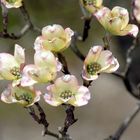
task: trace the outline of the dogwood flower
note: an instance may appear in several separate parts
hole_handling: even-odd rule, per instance
[[[55,52],[59,52],[64,50],[64,49],[68,48],[71,42],[71,39],[74,34],[74,33],[70,28],[62,29],[64,28],[60,25],[56,24],[52,25],[49,25],[43,28],[42,31],[42,36],[37,37],[36,41],[35,39],[34,48],[35,50],[39,50],[43,49],[48,50]]]
[[[117,6],[115,7],[111,10],[109,9],[110,8],[104,7],[99,10],[94,14],[103,27],[112,34],[115,35],[123,36],[128,35],[133,35],[131,36],[136,37],[138,33],[138,27],[136,25],[132,24],[128,24],[129,22],[129,14],[127,10],[127,9]]]
[[[90,49],[88,54],[86,58],[85,59],[83,67],[82,77],[86,80],[94,80],[98,78],[98,74],[102,73],[103,72],[107,73],[111,73],[115,71],[119,68],[119,64],[117,60],[112,54],[113,53],[108,50],[104,50],[102,46],[95,46]]]
[[[80,0],[80,2],[84,8],[88,11],[93,14],[102,7],[103,0]]]
[[[26,65],[23,70],[23,73],[21,81],[21,85],[24,86],[30,86],[36,83],[47,83],[55,79],[56,75],[57,75],[57,71],[60,71],[62,67],[61,63],[58,60],[51,51],[43,50],[41,51],[37,51],[34,56],[34,64]]]
[[[6,53],[0,53],[0,79],[3,80],[3,79],[8,80],[14,80],[14,82],[18,84],[20,80],[21,76],[21,72],[24,64],[25,62],[25,58],[24,49],[20,46],[16,44],[15,47],[14,55],[13,55]]]
[[[1,1],[6,7],[7,8],[18,8],[22,6],[22,0],[1,0]]]
[[[2,92],[1,96],[1,100],[6,103],[17,103],[21,104],[25,107],[28,107],[34,104],[34,103],[39,101],[40,99],[41,92],[40,91],[36,91],[32,88],[34,87],[29,87],[15,86],[9,85],[8,88],[7,88]]]
[[[49,104],[53,106],[57,106],[64,103],[70,104],[74,106],[82,106],[87,104],[90,98],[90,93],[87,87],[83,86],[79,86],[78,82],[75,76],[73,75],[65,75],[55,80],[54,84],[48,86],[47,88],[47,92],[44,96],[45,101]]]
[[[140,25],[140,0],[134,0],[133,6],[134,4],[133,13],[135,18]]]

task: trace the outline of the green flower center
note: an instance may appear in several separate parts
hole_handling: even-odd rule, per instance
[[[20,79],[21,77],[20,68],[16,67],[13,67],[10,72],[11,72],[12,75],[16,77],[16,79]]]
[[[25,101],[29,104],[33,102],[33,98],[32,95],[31,95],[27,93],[23,93],[19,95],[18,93],[15,93],[15,96],[18,101],[22,101],[21,100]]]
[[[97,73],[99,73],[97,72],[101,69],[101,65],[99,63],[95,62],[94,63],[88,64],[86,68],[88,73],[91,75],[93,75]]]
[[[72,97],[73,96],[75,95],[71,92],[73,91],[68,90],[64,90],[66,91],[61,92],[60,97],[64,99],[68,99]]]
[[[18,0],[6,0],[7,2],[12,4],[16,2]]]

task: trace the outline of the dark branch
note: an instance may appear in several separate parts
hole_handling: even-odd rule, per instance
[[[40,103],[35,103],[36,106],[38,110],[39,114],[39,116],[37,116],[33,107],[28,107],[27,109],[29,113],[32,117],[38,124],[42,124],[44,127],[43,136],[48,135],[54,137],[58,139],[59,137],[59,135],[52,132],[48,130],[49,123],[47,122],[45,113],[42,108],[39,104]]]
[[[70,74],[69,70],[68,69],[67,62],[65,58],[61,53],[57,53],[58,58],[61,63],[62,63],[63,67],[62,73],[63,72],[65,74]]]
[[[65,105],[66,107],[66,118],[64,123],[64,127],[60,129],[62,130],[58,131],[62,134],[62,137],[68,136],[67,133],[68,130],[70,126],[74,124],[77,120],[78,119],[75,119],[74,113],[75,107],[71,105]]]
[[[26,23],[23,28],[19,31],[20,32],[16,34],[12,33],[8,33],[8,9],[4,6],[5,5],[1,3],[2,11],[3,27],[3,31],[0,32],[0,37],[6,39],[11,39],[15,40],[19,39],[24,36],[27,32],[31,30],[34,31],[38,32],[40,35],[41,31],[38,27],[37,27],[34,25],[33,24],[28,13],[28,12],[25,7],[24,2],[20,8],[20,10],[23,16]]]
[[[138,104],[134,109],[132,113],[132,114],[129,115],[124,121],[114,135],[109,137],[110,138],[104,139],[107,140],[120,140],[121,137],[126,130],[137,115],[140,111],[140,104]]]
[[[7,33],[8,21],[8,10],[2,2],[1,3],[2,13],[2,17],[3,23],[2,21],[3,25],[3,33],[6,34]]]
[[[88,37],[89,32],[90,28],[90,25],[92,18],[85,18],[84,21],[84,27],[83,31],[82,40],[85,41]]]

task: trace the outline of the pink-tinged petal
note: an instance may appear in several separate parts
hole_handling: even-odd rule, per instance
[[[58,72],[61,71],[62,67],[61,61],[60,63],[57,57],[56,59],[57,63],[57,70]]]
[[[21,81],[21,85],[24,86],[30,86],[35,84],[36,83],[38,82],[32,77],[32,73],[34,76],[36,72],[37,74],[36,69],[37,69],[35,65],[28,65],[24,67],[22,76]]]
[[[69,100],[68,103],[72,104],[74,106],[82,106],[87,104],[90,99],[91,94],[90,93],[88,88],[83,86],[80,86],[77,93],[76,93],[75,97]]]
[[[133,3],[133,14],[138,23],[140,23],[140,0],[134,0]]]
[[[112,52],[108,50],[104,50],[106,51],[102,51],[97,61],[101,66],[101,68],[105,68],[109,67],[111,61],[113,56],[112,57]]]
[[[51,105],[54,106],[58,106],[63,103],[62,102],[62,101],[57,99],[56,97],[55,99],[51,93],[46,93],[44,96],[44,98],[45,102],[46,102]]]
[[[36,51],[35,55],[34,56],[34,62],[36,66],[41,67],[46,67],[52,69],[56,69],[57,65],[56,57],[54,55],[51,51],[44,50],[42,51]]]
[[[74,35],[74,31],[69,28],[66,28],[65,31],[67,40],[70,41],[72,36]]]
[[[64,91],[64,89],[68,89],[74,92],[76,91],[78,87],[78,83],[77,78],[73,75],[65,75],[61,77],[57,79],[56,78],[55,85],[55,86],[59,93],[62,93],[60,92]]]
[[[116,71],[119,67],[119,64],[116,58],[113,57],[109,67],[101,72],[104,72],[111,73]]]
[[[137,37],[137,35],[139,31],[138,27],[136,25],[132,24],[129,24],[125,27],[127,28],[125,28],[122,30],[121,30],[119,35],[123,36],[126,35],[130,35],[134,37]]]
[[[101,46],[93,46],[89,51],[87,56],[86,57],[85,61],[83,62],[86,64],[92,63],[97,61],[97,60],[101,53],[103,49],[103,47]]]
[[[48,39],[49,40],[55,37],[61,37],[59,36],[64,37],[65,37],[65,32],[62,26],[57,24],[52,24],[54,25],[49,25],[45,27],[42,29],[42,33],[43,37]]]
[[[42,36],[38,36],[35,41],[34,44],[34,49],[37,51],[39,51],[43,49],[42,43],[43,41]]]
[[[106,18],[110,16],[110,14],[111,10],[109,8],[105,7],[102,8],[96,12],[95,11],[94,15],[98,20],[103,27],[105,28],[106,27],[108,18]]]
[[[45,67],[39,68],[41,67],[37,67],[36,65],[28,65],[24,67],[23,71],[23,75],[21,81],[22,86],[26,86],[27,84],[27,86],[37,83],[47,83],[55,79],[56,75],[56,71],[57,73],[56,69],[55,71],[51,71],[51,70]]]
[[[1,96],[1,100],[6,103],[14,103],[18,101],[12,96],[12,88],[10,84],[2,93]]]
[[[89,75],[86,71],[87,70],[83,69],[82,74],[82,78],[88,81],[96,80],[98,78],[98,74],[93,75]]]
[[[25,51],[22,47],[17,44],[15,44],[15,49],[14,56],[16,60],[19,64],[25,63],[25,52],[23,51]]]

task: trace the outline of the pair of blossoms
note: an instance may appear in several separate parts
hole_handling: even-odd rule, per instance
[[[34,45],[35,52],[34,57],[34,64],[25,65],[25,58],[24,49],[20,46],[16,44],[15,49],[14,55],[6,53],[0,53],[0,79],[11,80],[12,84],[9,85],[7,89],[5,89],[1,95],[1,100],[7,103],[18,103],[22,104],[26,107],[33,105],[36,102],[40,100],[41,92],[34,89],[33,85],[39,83],[54,83],[47,86],[47,92],[43,96],[47,103],[53,106],[57,106],[61,104],[66,103],[70,104],[74,106],[79,106],[86,105],[90,98],[90,93],[88,88],[84,86],[80,86],[77,79],[74,75],[65,75],[56,79],[57,72],[61,70],[62,65],[54,55],[64,50],[70,46],[72,35],[73,37],[74,33],[70,28],[63,29],[60,25],[55,24],[51,26],[47,26],[42,29],[42,35],[36,38]],[[118,69],[119,65],[117,60],[112,54],[109,50],[104,50],[103,46],[95,46],[90,49],[88,54],[84,62],[82,76],[85,80],[89,80],[89,81],[97,79],[99,73],[104,72],[111,73]]]
[[[80,0],[80,3],[84,8],[87,11],[97,18],[97,19],[102,26],[103,26],[105,30],[114,35],[124,36],[126,35],[130,35],[134,37],[136,37],[138,33],[139,30],[137,26],[133,24],[129,24],[129,15],[128,10],[122,7],[116,6],[111,10],[103,5],[103,0]],[[138,22],[139,24],[140,22],[140,0],[134,0],[134,4],[133,11],[134,16]]]

